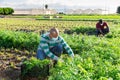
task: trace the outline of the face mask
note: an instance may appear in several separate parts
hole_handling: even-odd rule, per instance
[[[58,40],[58,37],[54,38],[51,39],[55,41]]]
[[[102,27],[103,24],[104,23],[100,24]]]

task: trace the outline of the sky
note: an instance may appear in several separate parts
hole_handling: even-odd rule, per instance
[[[48,4],[48,8],[53,9],[59,10],[63,11],[67,9],[89,9],[87,8],[93,9],[100,8],[106,10],[107,10],[111,13],[116,13],[117,7],[120,6],[120,0],[0,0],[0,7],[11,7],[15,9],[24,9],[28,8],[26,9],[30,8],[28,9],[33,8],[44,8],[44,5],[47,4]]]

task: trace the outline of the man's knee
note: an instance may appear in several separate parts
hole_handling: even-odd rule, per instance
[[[109,28],[107,28],[107,33],[109,33]]]
[[[63,46],[60,44],[59,44],[55,47],[57,47],[57,51],[58,53],[62,53],[63,51]]]
[[[39,49],[38,48],[36,56],[38,60],[39,59],[42,60],[46,58],[46,56],[43,50]]]

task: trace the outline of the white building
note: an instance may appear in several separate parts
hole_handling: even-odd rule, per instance
[[[87,9],[81,10],[83,9],[78,9],[74,10],[70,9],[68,11],[67,9],[65,13],[68,14],[109,14],[109,11],[108,10],[98,9]]]
[[[53,9],[15,9],[13,14],[18,15],[33,15],[46,14],[57,14],[57,11]]]
[[[26,15],[31,13],[31,9],[15,9],[13,14],[18,14],[18,15],[22,14]]]

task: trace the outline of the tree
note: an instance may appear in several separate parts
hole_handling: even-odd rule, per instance
[[[117,13],[120,14],[120,5],[117,9]]]
[[[13,13],[15,11],[11,8],[7,7],[8,8],[0,8],[0,14],[4,15],[8,15]]]
[[[6,8],[9,12],[9,14],[11,14],[15,11],[11,8]]]
[[[45,5],[45,9],[48,9],[48,5],[46,3]]]

